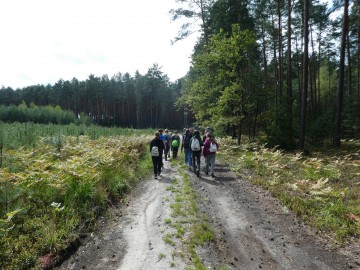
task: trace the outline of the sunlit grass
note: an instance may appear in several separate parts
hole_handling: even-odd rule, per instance
[[[67,247],[89,228],[94,224],[99,215],[105,212],[110,203],[116,202],[137,183],[142,176],[148,174],[152,166],[148,151],[148,138],[143,136],[133,137],[120,136],[116,137],[101,137],[95,141],[85,136],[79,137],[63,137],[60,149],[57,144],[52,144],[49,138],[40,139],[41,147],[31,148],[21,148],[9,151],[0,170],[0,269],[30,269],[35,266],[37,259],[41,256],[49,254],[53,258],[63,249]]]

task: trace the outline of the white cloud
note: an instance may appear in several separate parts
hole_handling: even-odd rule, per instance
[[[173,81],[185,75],[189,67],[189,58],[197,37],[193,36],[174,45],[170,45],[180,27],[179,23],[171,22],[169,10],[176,7],[175,0],[64,0],[13,0],[9,1],[1,0],[0,5],[0,86],[22,87],[34,84],[53,84],[60,78],[70,80],[74,77],[84,81],[91,73],[100,76],[107,73],[110,77],[118,72],[128,72],[132,74],[138,69],[143,75],[155,62],[163,67],[163,71]]]

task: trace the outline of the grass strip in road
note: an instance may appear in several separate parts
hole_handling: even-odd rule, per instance
[[[193,269],[198,270],[203,270],[208,269],[203,263],[197,252],[197,247],[201,246],[213,240],[214,235],[212,229],[205,216],[201,215],[197,208],[196,195],[192,187],[192,183],[189,175],[184,172],[184,166],[181,166],[181,161],[174,160],[171,166],[177,166],[180,178],[173,181],[171,187],[167,188],[173,193],[173,201],[170,205],[171,211],[171,218],[166,218],[163,223],[170,225],[173,229],[173,234],[166,233],[163,238],[165,242],[172,246],[176,243],[175,239],[182,239],[181,242],[187,252],[183,257],[187,257],[192,263],[194,265],[185,269],[189,270]]]

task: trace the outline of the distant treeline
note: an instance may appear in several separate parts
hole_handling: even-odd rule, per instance
[[[0,105],[0,121],[9,123],[16,122],[24,123],[25,122],[30,122],[44,124],[49,124],[49,123],[65,125],[67,124],[80,122],[82,120],[85,124],[87,119],[86,115],[83,119],[77,118],[73,111],[63,110],[58,106],[55,107],[51,106],[44,106],[38,107],[32,103],[30,107],[28,107],[23,103],[18,106],[12,105],[8,106]]]
[[[53,85],[34,85],[15,90],[9,87],[1,87],[0,92],[0,104],[10,108],[6,110],[2,107],[1,120],[7,122],[11,121],[26,122],[24,118],[29,117],[28,121],[39,123],[59,123],[63,124],[74,123],[80,114],[89,118],[93,123],[105,126],[115,126],[139,128],[162,127],[178,128],[183,126],[184,120],[183,111],[178,111],[174,104],[180,94],[181,82],[171,83],[158,65],[154,64],[144,76],[137,72],[133,78],[129,73],[123,74],[119,73],[110,78],[106,74],[99,78],[91,74],[85,82],[74,78],[70,81],[61,79]],[[33,108],[33,111],[25,116],[23,108],[17,108],[23,101],[29,108],[31,104],[38,106],[53,106],[42,108]],[[61,114],[53,107],[60,106],[63,110]]]

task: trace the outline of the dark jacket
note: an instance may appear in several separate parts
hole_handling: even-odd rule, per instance
[[[160,138],[156,138],[156,137],[151,141],[150,146],[150,153],[153,146],[157,146],[158,147],[160,156],[161,156],[164,150],[164,144],[163,140],[160,139]]]
[[[197,136],[195,135],[190,139],[190,145],[189,143],[190,147],[191,150],[191,145],[194,138],[197,138],[199,141],[200,146],[200,150],[197,151],[201,151],[201,147],[203,146],[203,142],[200,136],[198,134]]]
[[[184,134],[182,143],[181,150],[185,148],[185,149],[189,149],[190,147],[190,140],[192,136],[192,134],[190,133],[186,133],[188,134]]]

